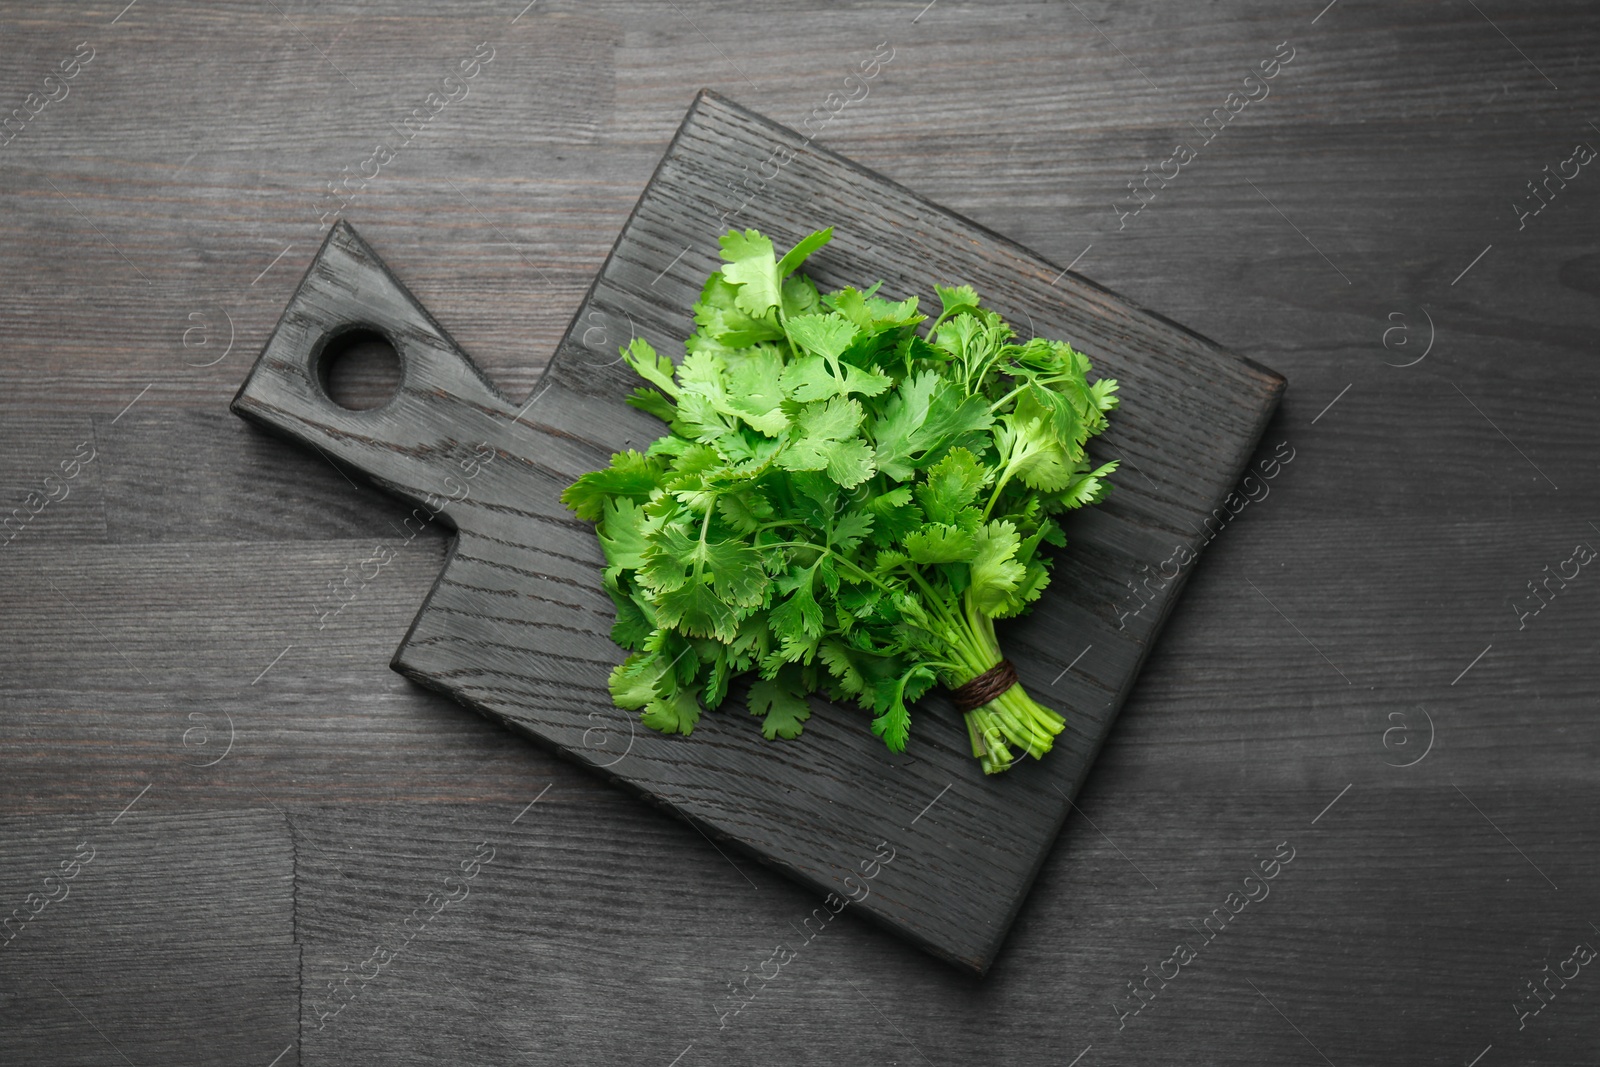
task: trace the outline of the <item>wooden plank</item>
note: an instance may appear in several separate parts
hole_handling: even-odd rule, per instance
[[[989,965],[1182,580],[1143,584],[1145,599],[1119,606],[1140,562],[1177,541],[1192,548],[1252,449],[1283,388],[1282,379],[1100,289],[735,105],[702,94],[651,182],[538,390],[523,406],[506,401],[348,226],[335,227],[234,404],[237,413],[319,449],[458,528],[450,562],[394,661],[399,671],[539,739],[815,887],[836,892],[882,841],[914,841],[926,858],[890,871],[861,908],[944,958],[981,973]],[[611,705],[603,676],[620,655],[607,636],[612,612],[597,582],[599,559],[590,529],[568,515],[556,497],[573,476],[657,435],[651,419],[618,403],[634,383],[617,358],[596,359],[586,334],[636,329],[670,354],[685,336],[685,312],[710,268],[718,216],[746,208],[781,243],[832,221],[840,235],[813,267],[821,286],[884,277],[887,292],[928,292],[937,281],[973,283],[1003,315],[1076,343],[1121,383],[1124,405],[1099,457],[1125,456],[1144,482],[1124,478],[1112,504],[1075,516],[1066,529],[1073,548],[1041,608],[1002,635],[1028,686],[1071,709],[1065,741],[1044,765],[983,782],[946,700],[930,697],[914,750],[891,758],[867,737],[857,710],[823,707],[800,745],[765,745],[728,709],[684,745],[642,730]],[[315,364],[329,338],[360,324],[380,329],[399,349],[405,382],[389,405],[359,413],[338,408],[323,394]],[[731,182],[782,144],[799,153],[781,177],[739,203]],[[950,793],[951,822],[936,833],[914,830],[924,810]],[[620,755],[588,743],[606,729],[631,740]],[[1096,660],[1067,677],[1077,658],[1098,644]]]
[[[56,415],[9,420],[0,431],[0,552],[19,551],[31,542],[92,542],[105,540],[103,485],[104,457],[91,420],[81,415]]]
[[[241,432],[237,421],[216,410],[135,410],[114,423],[96,420],[97,438],[112,459],[102,467],[107,516],[104,539],[121,543],[171,539],[176,535],[186,542],[381,539],[400,541],[396,521],[374,513],[371,494],[352,492],[351,483],[328,463],[315,470],[302,469],[299,455],[279,441]],[[151,484],[145,473],[155,456],[166,449],[175,426],[194,446],[159,484]],[[316,501],[310,510],[289,506],[290,495]],[[171,526],[171,517],[180,513],[187,518],[180,533]]]
[[[1573,981],[1527,1034],[1518,1034],[1505,989],[1584,935],[1571,887],[1552,891],[1518,848],[1558,882],[1589,867],[1566,843],[1592,834],[1592,818],[1537,791],[1488,789],[1463,797],[1425,763],[1427,777],[1404,784],[1375,762],[1346,793],[1254,782],[1243,790],[1188,780],[1171,789],[1090,786],[1078,800],[1100,834],[1081,816],[1046,863],[1009,946],[981,985],[952,970],[924,965],[912,948],[846,912],[814,934],[816,899],[655,820],[638,820],[622,795],[581,795],[582,782],[558,783],[526,812],[525,803],[390,805],[308,811],[302,820],[300,929],[306,964],[304,1062],[434,1063],[449,1048],[476,1041],[499,1056],[602,1061],[628,1055],[666,1063],[692,1045],[699,1062],[755,1062],[779,1040],[798,1063],[833,1063],[844,1039],[881,1061],[994,1061],[1060,1065],[1092,1044],[1096,1062],[1139,1065],[1192,1048],[1228,1048],[1240,1032],[1287,1063],[1316,1056],[1251,987],[1251,981],[1339,1064],[1420,1040],[1481,1048],[1537,1036],[1547,1063],[1582,1063],[1595,993]],[[1195,932],[1284,841],[1292,858],[1270,882],[1264,898]],[[1157,968],[1181,941],[1199,956],[1131,1018],[1128,983]],[[452,892],[443,882],[486,841],[495,852],[473,880]],[[1335,1011],[1312,960],[1356,976]],[[460,897],[406,937],[404,923],[432,892]],[[1507,915],[1494,937],[1462,937],[1488,906]],[[795,955],[770,983],[759,980],[776,945]],[[826,1046],[785,1036],[826,1018]],[[728,987],[748,982],[755,999],[735,1016]],[[378,947],[396,950],[393,962],[355,977]],[[1512,837],[1513,849],[1472,806],[1475,802]],[[1596,798],[1593,783],[1572,791],[1584,804]],[[1383,900],[1388,907],[1351,908],[1352,899]],[[329,993],[348,978],[354,997]]]
[[[281,815],[268,811],[145,815],[146,791],[139,789],[105,799],[94,815],[6,817],[1,821],[8,858],[0,888],[4,900],[20,905],[27,894],[39,893],[51,898],[45,907],[31,906],[35,913],[6,944],[11,947],[56,947],[99,940],[134,942],[152,938],[188,942],[225,940],[234,935],[217,924],[225,913],[234,933],[248,931],[255,942],[292,942],[292,847]],[[205,908],[175,909],[171,886],[178,878],[200,898],[214,902]],[[92,858],[68,866],[79,852]]]
[[[0,817],[0,847],[7,861],[0,868],[0,997],[8,1024],[0,1029],[0,1055],[8,1062],[89,1064],[262,1062],[297,1063],[300,955],[294,936],[294,862],[290,831],[282,815],[268,810],[178,815],[153,813],[143,789],[92,815]]]
[[[69,1063],[97,1067],[124,1067],[128,1062],[174,1064],[184,1067],[245,1062],[298,1067],[299,946],[279,942],[255,943],[244,933],[222,941],[104,943],[23,949],[0,966],[0,997],[4,999],[8,1024],[0,1038],[0,1053],[15,1063]],[[225,916],[213,915],[212,920],[226,924]]]

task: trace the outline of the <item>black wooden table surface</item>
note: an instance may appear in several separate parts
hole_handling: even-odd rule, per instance
[[[930,1063],[1593,1064],[1600,999],[1595,657],[1600,629],[1596,327],[1600,13],[1575,2],[1047,3],[473,3],[420,14],[415,6],[135,2],[0,10],[0,630],[0,1063]],[[818,141],[1286,375],[1291,385],[1228,520],[1210,543],[988,978],[974,980],[846,913],[765,981],[818,902],[791,883],[388,670],[388,661],[443,561],[443,531],[403,527],[406,508],[231,416],[226,407],[334,217],[352,218],[508,396],[526,396],[698,88],[706,86],[794,127],[811,118]],[[875,53],[891,55],[860,95],[842,80]]]

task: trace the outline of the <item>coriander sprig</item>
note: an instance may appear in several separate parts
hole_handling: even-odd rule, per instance
[[[1117,404],[1115,380],[1089,381],[1090,361],[1066,343],[1036,337],[1018,345],[1012,328],[967,286],[935,287],[942,311],[929,323],[914,296],[897,302],[850,287],[824,294],[797,267],[832,238],[832,229],[810,234],[780,259],[768,238],[750,229],[720,239],[725,267],[710,276],[694,309],[695,331],[677,365],[637,337],[621,353],[644,382],[628,400],[670,427],[648,450],[617,453],[607,468],[580,477],[563,495],[564,503],[595,525],[607,562],[603,581],[618,610],[612,637],[632,653],[610,676],[613,699],[662,733],[690,734],[704,708],[720,706],[737,675],[756,673],[745,701],[769,739],[799,737],[813,692],[854,700],[874,713],[870,728],[895,752],[906,748],[912,703],[937,681],[954,689],[995,670],[1003,659],[992,621],[1027,611],[1049,582],[1047,546],[1066,544],[1053,515],[1103,499],[1115,462],[1092,467],[1084,449]],[[1009,768],[1015,748],[1037,757],[1048,751],[1065,721],[1014,685],[964,715],[972,750],[989,774]]]

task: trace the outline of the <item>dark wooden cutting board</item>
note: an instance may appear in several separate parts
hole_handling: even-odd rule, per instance
[[[1199,552],[1208,520],[1238,479],[1286,385],[1282,377],[1114,294],[746,109],[706,91],[696,99],[530,399],[503,397],[348,224],[335,225],[231,406],[237,414],[310,446],[417,506],[415,523],[436,517],[458,531],[445,568],[391,662],[395,670],[557,750],[815,889],[857,899],[852,907],[955,965],[982,974],[991,964],[1192,564],[1166,582],[1155,575],[1180,546]],[[1091,455],[1125,460],[1106,504],[1073,514],[1050,588],[1030,616],[1001,626],[1001,640],[1033,697],[1065,714],[1069,724],[1047,758],[986,779],[947,700],[935,694],[919,707],[908,752],[894,757],[870,733],[865,712],[820,701],[798,742],[768,742],[737,699],[704,716],[691,738],[658,736],[612,705],[605,680],[623,654],[608,638],[613,609],[600,584],[601,557],[592,527],[571,515],[557,499],[565,485],[624,447],[642,448],[662,432],[661,423],[621,402],[637,381],[615,351],[634,334],[679,359],[701,282],[719,264],[717,237],[731,225],[759,228],[783,249],[811,230],[835,226],[835,239],[806,266],[824,289],[884,279],[884,295],[934,298],[933,284],[969,284],[1020,329],[1070,341],[1120,384],[1123,403]],[[335,405],[323,387],[320,362],[331,341],[357,327],[383,334],[400,354],[403,384],[386,406],[358,412]]]

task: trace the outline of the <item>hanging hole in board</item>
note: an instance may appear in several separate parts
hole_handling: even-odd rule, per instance
[[[398,391],[402,380],[402,368],[395,346],[380,332],[372,327],[358,326],[341,332],[326,342],[316,363],[316,374],[322,390],[334,403],[348,410],[372,410],[386,405]]]

